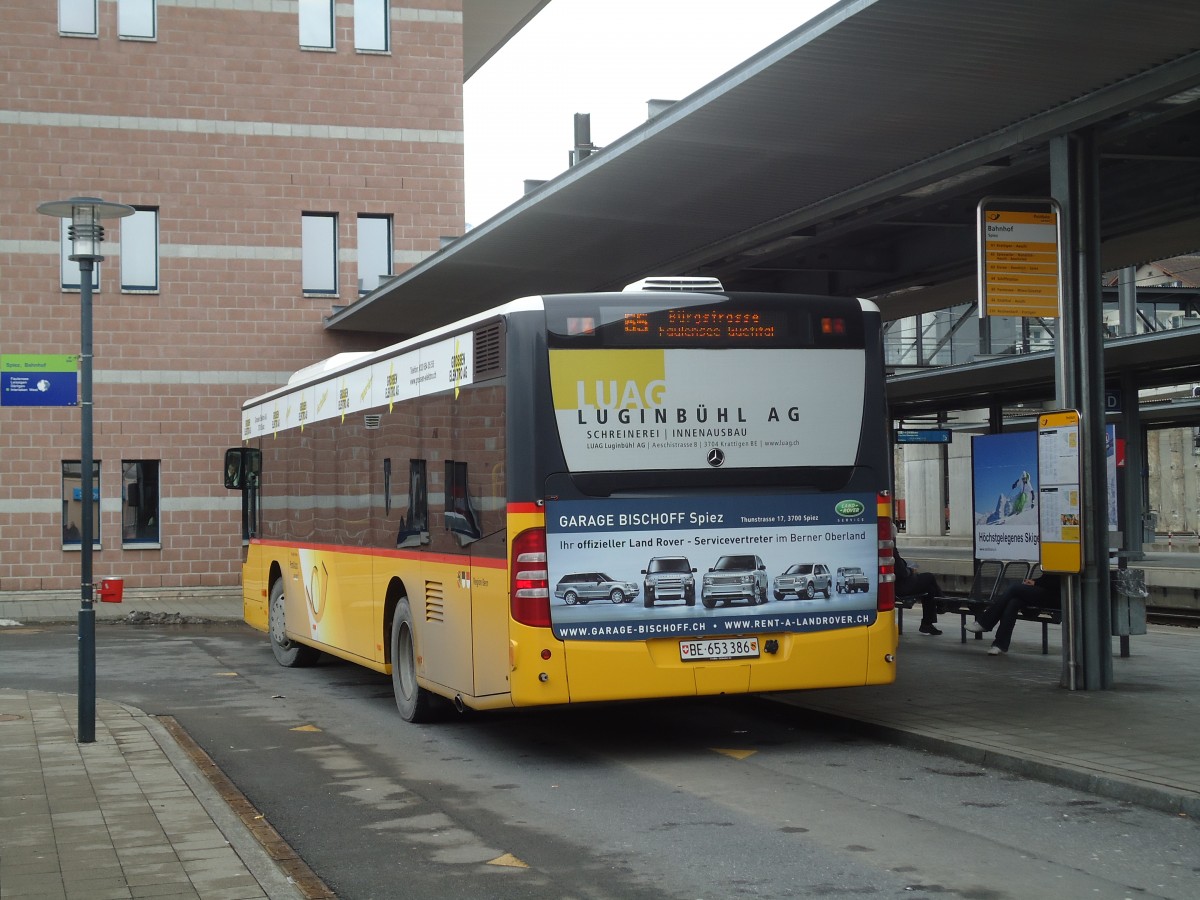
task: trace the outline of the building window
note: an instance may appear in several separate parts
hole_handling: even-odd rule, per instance
[[[332,214],[303,213],[302,218],[302,289],[306,293],[337,295],[338,280],[337,263],[337,216]]]
[[[157,292],[159,288],[158,210],[154,208],[135,207],[134,214],[123,219],[121,224],[120,255],[121,290],[127,292]]]
[[[94,37],[98,36],[97,17],[97,0],[58,0],[59,24],[59,31],[60,35]]]
[[[122,461],[122,540],[124,544],[159,544],[160,539],[159,522],[159,478],[160,464],[158,460]]]
[[[70,219],[60,219],[60,232],[61,286],[64,291],[75,290],[81,290],[81,274],[78,262],[69,259],[74,249],[69,235]],[[94,290],[99,291],[101,262],[97,261],[93,263],[92,276],[92,286]]]
[[[127,39],[152,40],[156,39],[156,0],[118,0],[118,33],[120,38]]]
[[[63,545],[80,547],[82,539],[81,529],[83,520],[83,500],[81,480],[82,467],[79,460],[69,460],[61,462],[62,480],[62,513]],[[91,516],[93,545],[97,547],[100,543],[99,513],[100,463],[94,460],[92,464],[92,507]]]
[[[364,294],[376,289],[382,281],[393,274],[392,263],[392,216],[360,215],[357,220],[358,266],[359,294]]]
[[[334,49],[334,0],[299,0],[299,38],[301,47],[307,49]]]
[[[390,21],[389,0],[354,0],[354,30],[356,50],[387,52],[390,48]]]

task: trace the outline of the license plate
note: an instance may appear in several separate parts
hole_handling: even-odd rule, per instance
[[[747,638],[727,638],[680,642],[680,655],[682,661],[699,661],[744,658],[756,658],[760,657],[759,640],[756,636]]]

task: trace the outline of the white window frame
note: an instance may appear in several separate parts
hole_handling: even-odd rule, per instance
[[[302,214],[302,290],[304,294],[327,295],[338,295],[337,215],[330,213],[317,213],[307,212]]]
[[[121,291],[125,293],[158,293],[160,289],[159,276],[159,212],[156,207],[134,207],[134,214],[123,219],[121,225],[120,263]]]
[[[118,35],[120,39],[133,40],[147,40],[152,41],[157,39],[157,0],[117,0],[118,10]]]
[[[381,279],[389,277],[394,274],[393,257],[393,219],[392,215],[362,214],[357,217],[357,255],[359,290],[360,296],[376,289]]]
[[[73,249],[73,243],[70,238],[69,231],[71,224],[71,219],[61,218],[60,223],[60,283],[63,292],[81,291],[81,270],[78,262],[70,259]],[[92,276],[92,287],[94,292],[99,292],[101,284],[100,273],[102,262],[98,261],[93,263]]]
[[[390,53],[390,0],[354,0],[354,40],[356,52]]]
[[[335,50],[335,0],[298,0],[299,45],[302,49],[315,50]]]
[[[58,0],[58,27],[60,36],[81,37],[98,37],[98,17],[97,12],[98,0]]]

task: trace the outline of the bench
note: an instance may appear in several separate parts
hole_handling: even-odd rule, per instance
[[[968,614],[974,618],[984,611],[992,600],[1003,595],[1010,586],[1040,575],[1040,566],[1023,561],[982,560],[977,563],[970,590],[966,595],[944,594],[933,598],[939,614],[957,614],[960,618],[960,642],[966,643]],[[1042,653],[1049,654],[1048,626],[1062,623],[1062,611],[1060,605],[1050,606],[1026,606],[1019,611],[1018,618],[1038,622],[1042,625]],[[903,611],[924,600],[923,595],[897,595],[896,602],[899,632],[903,634]],[[982,634],[975,634],[976,640],[982,639]]]

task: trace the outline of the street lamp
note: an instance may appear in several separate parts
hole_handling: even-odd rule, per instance
[[[107,202],[91,197],[74,197],[67,200],[44,203],[38,206],[38,212],[72,221],[68,232],[72,242],[71,260],[78,262],[80,271],[81,317],[80,391],[81,419],[81,496],[83,500],[81,512],[81,607],[78,615],[79,643],[78,679],[78,741],[83,744],[95,741],[95,618],[92,581],[93,531],[92,477],[93,467],[92,336],[92,288],[94,264],[104,258],[99,254],[104,232],[100,219],[125,217],[136,212],[131,206]]]

